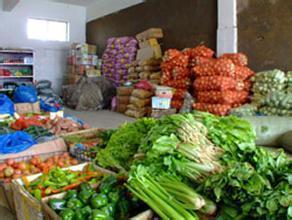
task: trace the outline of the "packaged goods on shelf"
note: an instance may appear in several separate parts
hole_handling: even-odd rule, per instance
[[[128,69],[133,60],[135,60],[137,49],[138,42],[135,38],[131,37],[123,37],[119,38],[110,38],[107,40],[107,44],[106,48],[102,57],[102,73],[105,77],[109,79],[117,86],[121,85],[123,82],[127,81]]]
[[[67,69],[67,73],[65,77],[65,82],[70,85],[71,84],[76,84],[80,79],[84,75],[91,76],[89,77],[96,76],[100,76],[100,72],[98,67],[97,66],[99,62],[98,56],[96,54],[96,46],[94,45],[73,43],[70,50],[69,55],[67,59],[68,65]]]

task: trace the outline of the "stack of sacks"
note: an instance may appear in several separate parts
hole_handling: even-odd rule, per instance
[[[225,54],[217,59],[210,59],[201,63],[193,68],[196,78],[193,85],[195,90],[196,102],[193,106],[195,110],[208,111],[214,114],[221,115],[227,115],[231,108],[240,106],[248,101],[249,92],[251,84],[250,77],[254,75],[254,72],[247,67],[247,57],[241,53],[235,54]]]
[[[290,72],[287,72],[287,91],[288,93],[292,93],[292,71],[288,71]]]
[[[253,78],[254,83],[252,90],[254,94],[252,101],[258,108],[259,113],[266,115],[270,115],[291,116],[292,114],[292,94],[288,92],[287,86],[289,86],[288,82],[289,74],[287,74],[287,78],[283,71],[276,69],[274,70],[264,71],[256,74]]]
[[[193,48],[189,48],[185,49],[181,52],[177,50],[173,49],[167,50],[163,58],[163,63],[161,64],[162,70],[162,84],[168,86],[173,87],[175,90],[172,101],[172,107],[180,110],[183,104],[185,95],[188,90],[191,83],[191,77],[192,67],[209,61],[214,56],[214,51],[202,45]]]
[[[189,55],[186,54],[175,49],[170,49],[165,52],[165,53],[163,57],[163,61],[161,65],[162,73],[162,75],[161,84],[170,87],[174,88],[175,90],[171,103],[171,107],[176,109],[180,109],[182,107],[184,99],[184,95],[185,93],[188,89],[191,83],[190,76],[189,59]]]
[[[130,102],[130,97],[132,93],[134,88],[133,87],[125,86],[119,86],[121,87],[117,87],[116,105],[116,111],[120,113],[125,113],[127,109],[127,106]]]
[[[102,57],[102,73],[105,77],[109,79],[117,86],[127,81],[128,69],[131,63],[135,60],[137,49],[137,40],[132,37],[123,37],[119,38],[112,38],[108,39],[106,48]]]
[[[136,61],[132,62],[131,66],[128,70],[128,80],[132,82],[134,82],[140,80],[147,80],[156,85],[160,84],[161,77],[161,73],[160,69],[161,59],[149,58],[151,59],[149,59],[142,61]]]
[[[128,116],[136,118],[140,118],[144,116],[149,115],[151,100],[152,95],[153,97],[153,93],[150,91],[142,89],[134,89],[131,95],[130,99],[130,103],[127,107],[127,111],[124,113]]]

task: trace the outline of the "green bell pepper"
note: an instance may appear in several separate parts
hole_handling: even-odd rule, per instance
[[[110,192],[112,189],[117,183],[117,178],[115,176],[111,175],[104,177],[100,186],[100,191],[106,194]]]
[[[82,183],[80,186],[80,190],[83,191],[85,191],[92,190],[92,186],[91,188],[90,184],[86,183]]]
[[[85,204],[87,204],[88,203],[90,198],[93,194],[94,192],[91,190],[82,190],[82,191],[78,193],[78,197],[82,203],[83,202]]]
[[[49,203],[50,207],[54,210],[61,210],[65,209],[66,201],[62,199],[58,199],[54,198],[50,200]]]
[[[109,204],[102,208],[101,210],[109,216],[110,216],[114,217],[115,209],[115,204],[111,203],[109,203]]]
[[[77,190],[68,190],[65,196],[65,200],[68,200],[72,198],[77,198]]]
[[[114,219],[110,216],[109,216],[105,213],[103,212],[105,211],[95,209],[95,211],[94,209],[91,215],[90,220],[112,220]]]
[[[74,220],[86,220],[87,219],[85,215],[83,215],[81,209],[76,209],[75,211]]]
[[[68,208],[63,210],[60,212],[61,219],[64,220],[73,220],[75,215],[74,211],[71,209]]]
[[[108,199],[106,195],[104,194],[99,194],[91,198],[91,204],[93,208],[100,208],[106,206],[108,203]]]
[[[68,200],[67,204],[67,208],[75,209],[79,208],[82,208],[83,207],[83,203],[78,199],[76,198],[72,198]]]
[[[84,207],[81,209],[82,216],[83,215],[87,217],[89,217],[92,212],[92,210],[90,206],[88,205]]]

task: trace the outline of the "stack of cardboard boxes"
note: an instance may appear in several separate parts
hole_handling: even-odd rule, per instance
[[[140,80],[148,80],[154,84],[160,84],[161,73],[160,66],[162,56],[162,52],[161,47],[157,39],[163,38],[163,34],[162,29],[158,28],[151,28],[141,33],[136,35],[139,42],[139,49],[137,53],[136,61],[132,62],[130,67],[128,70],[128,80],[135,83]]]
[[[67,84],[74,84],[79,81],[82,76],[86,74],[88,76],[100,76],[100,69],[97,68],[99,62],[97,54],[96,56],[96,46],[94,45],[73,43],[70,49],[70,53],[68,59],[68,69],[67,73],[66,80],[65,80]]]

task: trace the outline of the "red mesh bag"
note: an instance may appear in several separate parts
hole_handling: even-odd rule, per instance
[[[181,108],[183,105],[184,100],[182,99],[172,99],[171,103],[171,107],[177,109],[181,109]]]
[[[248,62],[248,59],[246,55],[242,53],[226,53],[219,57],[220,58],[226,58],[232,60],[232,61],[235,65],[242,66],[247,66]]]
[[[230,77],[220,76],[207,76],[203,77],[200,77],[196,78],[193,85],[195,90],[198,91],[218,90],[220,91],[225,90],[231,89],[238,90],[242,90],[243,88],[243,84]]]
[[[186,90],[184,89],[176,89],[173,95],[173,99],[184,99],[185,94]]]
[[[207,111],[214,114],[222,116],[227,115],[232,107],[231,105],[214,104],[200,103],[194,103],[193,106],[194,109],[201,111]]]
[[[251,77],[255,74],[250,68],[241,66],[235,66],[235,76],[236,78],[241,80],[245,80]]]
[[[203,45],[199,45],[201,46],[198,46],[192,49],[191,57],[199,57],[197,56],[204,57],[208,57],[210,58],[214,56],[215,52],[211,49]]]
[[[210,91],[198,92],[196,93],[197,101],[202,103],[221,104],[233,104],[237,103],[241,104],[246,102],[248,97],[248,92],[242,91],[241,92],[228,90],[226,91]]]

